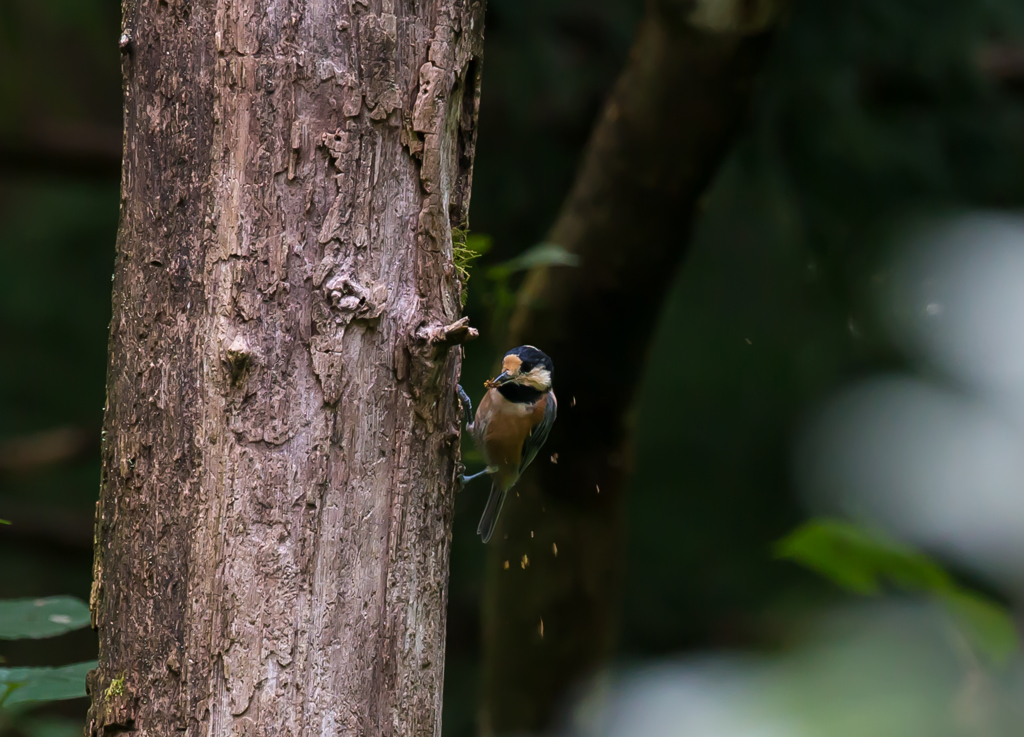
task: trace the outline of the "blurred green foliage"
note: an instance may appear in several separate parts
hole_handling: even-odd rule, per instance
[[[80,727],[73,722],[51,719],[39,721],[27,717],[25,707],[72,699],[80,699],[86,695],[86,674],[98,665],[95,660],[56,667],[0,667],[0,730],[16,730],[34,737],[49,734],[58,734],[72,725]],[[37,639],[54,637],[90,626],[89,606],[82,601],[71,597],[61,596],[35,599],[0,600],[0,640]]]
[[[957,207],[1017,207],[1024,202],[1024,99],[1019,79],[999,76],[978,61],[994,48],[1019,49],[1024,40],[1021,6],[1013,2],[838,0],[828,3],[796,2],[756,89],[746,131],[707,194],[689,254],[661,315],[636,415],[637,443],[630,507],[629,547],[622,629],[624,654],[656,654],[691,646],[766,647],[778,643],[789,623],[835,594],[771,558],[772,543],[798,524],[804,514],[794,492],[790,468],[791,440],[806,411],[844,382],[882,368],[900,370],[905,362],[869,316],[867,293],[895,229],[907,218]]]
[[[485,273],[487,283],[482,285],[480,300],[489,317],[490,333],[490,343],[496,343],[507,335],[509,322],[518,303],[517,292],[521,282],[519,278],[526,272],[534,267],[557,266],[578,266],[579,258],[558,244],[545,242],[533,245],[509,260],[490,266]],[[489,251],[491,246],[490,236],[483,243]],[[473,452],[473,447],[467,447],[466,452]]]
[[[64,666],[51,667],[0,668],[0,687],[6,690],[0,698],[0,708],[9,708],[19,704],[35,702],[47,702],[79,698],[86,696],[85,683],[87,673],[98,666],[96,660]]]
[[[73,597],[59,596],[35,599],[0,600],[0,640],[8,640],[29,638],[38,639],[55,636],[88,626],[91,620],[89,608],[86,603]]]
[[[902,590],[927,594],[946,606],[955,618],[966,639],[983,655],[997,663],[1005,663],[1018,647],[1018,639],[1013,619],[1005,607],[977,592],[958,584],[942,567],[925,555],[876,531],[838,520],[820,519],[807,522],[780,541],[776,547],[778,557],[795,561],[815,571],[848,590],[863,595],[881,594],[885,581]]]

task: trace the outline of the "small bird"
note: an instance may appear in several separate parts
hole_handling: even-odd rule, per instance
[[[488,390],[481,401],[473,420],[467,427],[487,466],[482,472],[462,478],[463,483],[484,474],[492,475],[491,491],[477,530],[485,544],[491,539],[508,490],[514,486],[521,474],[534,459],[546,440],[557,415],[557,399],[552,389],[553,363],[548,356],[534,346],[524,345],[508,351],[503,358],[501,374],[484,383]],[[459,393],[468,414],[472,414],[472,404],[460,385]]]

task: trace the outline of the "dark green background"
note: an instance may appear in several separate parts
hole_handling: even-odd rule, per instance
[[[796,3],[756,89],[748,126],[707,195],[692,250],[665,303],[637,408],[637,470],[630,495],[627,589],[622,605],[621,657],[643,657],[705,647],[775,647],[784,641],[787,623],[829,594],[809,576],[771,558],[770,544],[802,520],[789,477],[790,442],[804,410],[846,380],[882,367],[900,368],[900,359],[879,335],[861,304],[865,277],[904,218],[967,206],[1018,208],[1024,200],[1024,68],[1005,74],[982,73],[977,62],[981,49],[1024,45],[1024,6],[1012,0],[832,0]],[[120,97],[119,4],[111,0],[0,0],[0,443],[59,426],[79,427],[96,439],[75,460],[23,474],[0,470],[0,515],[16,523],[0,529],[0,597],[72,594],[88,598],[92,512],[97,493],[110,281],[118,208]],[[476,325],[491,325],[495,295],[485,270],[542,239],[558,210],[595,115],[627,52],[643,4],[637,0],[489,0],[483,94],[472,206],[471,230],[492,236],[494,248],[476,264],[467,311]],[[485,489],[471,486],[456,501],[444,723],[446,737],[474,734],[483,551],[474,533]],[[88,630],[49,641],[5,643],[0,651],[12,665],[59,664],[94,657],[95,641]],[[464,385],[477,388],[503,349],[484,337],[468,347]],[[49,713],[82,720],[84,700],[47,708]]]

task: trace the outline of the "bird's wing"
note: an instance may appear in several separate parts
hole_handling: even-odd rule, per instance
[[[546,441],[557,415],[557,401],[554,392],[550,391],[544,396],[545,404],[543,411],[543,415],[539,422],[534,426],[530,434],[525,440],[523,444],[519,473],[521,474],[530,464]]]

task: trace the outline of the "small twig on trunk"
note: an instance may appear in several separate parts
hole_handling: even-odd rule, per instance
[[[447,326],[425,326],[420,328],[415,335],[417,339],[436,346],[444,345],[448,346],[459,345],[479,337],[479,331],[469,326],[469,318],[465,317]]]

